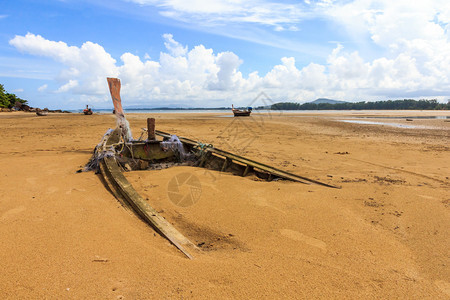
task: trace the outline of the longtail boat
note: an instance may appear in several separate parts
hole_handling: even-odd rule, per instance
[[[248,108],[244,110],[236,109],[235,110],[234,105],[232,105],[232,111],[234,115],[234,117],[245,116],[250,116],[251,112],[252,112],[252,108],[250,107],[248,107]]]
[[[107,78],[117,120],[117,127],[106,132],[101,141],[95,148],[93,156],[86,166],[86,170],[96,169],[101,173],[105,184],[116,198],[121,202],[123,206],[132,210],[160,234],[167,239],[185,255],[189,258],[193,258],[191,252],[198,251],[197,247],[175,228],[164,218],[136,191],[123,174],[124,170],[143,170],[162,163],[176,165],[189,165],[218,171],[231,173],[238,176],[255,176],[263,180],[269,181],[282,179],[307,184],[315,184],[332,188],[340,188],[333,185],[290,173],[239,155],[217,148],[210,144],[206,144],[184,137],[179,137],[163,131],[155,130],[155,119],[147,118],[147,139],[143,140],[141,136],[138,140],[134,140],[122,107],[120,95],[121,81],[116,78]]]

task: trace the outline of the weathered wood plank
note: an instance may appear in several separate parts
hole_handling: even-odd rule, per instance
[[[206,158],[208,154],[216,154],[227,158],[233,160],[233,162],[238,162],[244,165],[250,166],[255,169],[259,169],[277,177],[286,179],[306,184],[310,184],[312,183],[328,187],[335,188],[340,188],[340,187],[322,182],[312,179],[301,176],[281,170],[276,168],[241,156],[219,149],[212,147],[207,147],[202,151],[207,151],[202,158]],[[192,146],[197,146],[201,144],[201,143],[195,141],[184,137],[179,137],[180,141],[188,144]],[[155,134],[165,137],[170,137],[171,135],[162,131],[156,130]],[[200,166],[203,166],[204,162],[202,159]]]
[[[114,157],[105,157],[103,159],[104,167],[100,170],[102,170],[105,178],[106,176],[116,190],[115,196],[121,198],[146,222],[150,225],[160,234],[167,239],[189,258],[193,260],[193,256],[186,250],[184,245],[193,249],[197,248],[189,240],[176,229],[153,208],[138,194],[122,173]]]

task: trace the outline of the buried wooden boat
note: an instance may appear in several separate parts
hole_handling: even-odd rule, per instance
[[[151,118],[147,119],[147,139],[142,139],[143,133],[137,141],[133,139],[121,105],[120,92],[120,80],[115,78],[107,78],[117,119],[117,128],[108,130],[94,150],[94,155],[86,166],[86,170],[96,169],[100,171],[105,183],[115,197],[126,207],[132,210],[160,234],[167,239],[183,253],[192,260],[191,252],[199,249],[177,230],[142,198],[121,172],[135,170],[153,169],[164,166],[190,165],[223,172],[228,172],[242,177],[254,176],[267,181],[282,179],[308,184],[316,184],[333,188],[338,188],[332,185],[287,172],[259,162],[216,148],[210,144],[206,144],[184,137],[179,137],[155,129],[155,119]]]

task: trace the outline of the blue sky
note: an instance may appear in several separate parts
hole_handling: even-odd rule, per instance
[[[284,101],[306,102],[322,97],[351,101],[411,98],[436,98],[443,102],[450,98],[450,2],[446,0],[419,1],[357,0],[336,1],[332,0],[277,1],[261,0],[196,0],[192,1],[170,0],[112,0],[108,1],[92,0],[26,1],[0,1],[0,81],[6,89],[29,101],[32,106],[53,108],[76,109],[88,104],[96,108],[112,108],[105,77],[120,77],[123,86],[122,95],[125,106],[137,105],[147,107],[175,106],[190,107],[211,107],[250,104],[262,91],[275,102]]]

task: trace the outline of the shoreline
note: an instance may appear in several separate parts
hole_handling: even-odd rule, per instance
[[[437,112],[436,115],[445,115],[450,116],[450,110],[258,110],[256,109],[252,111],[252,114],[270,114],[274,115],[285,114],[300,114],[304,115],[317,114],[319,115],[324,114],[369,114],[369,112],[375,115],[382,114],[387,114],[391,115],[393,112],[397,112],[401,114],[405,112],[409,112],[412,114],[418,113],[420,115],[425,113],[426,114],[430,112]],[[232,115],[231,110],[161,110],[156,110],[124,109],[126,114],[192,114],[208,114],[212,113],[223,114],[227,114]],[[100,114],[108,114],[112,113],[112,109],[110,110],[95,110],[94,108],[93,112]],[[74,110],[70,110],[71,113],[80,113],[83,111]]]

